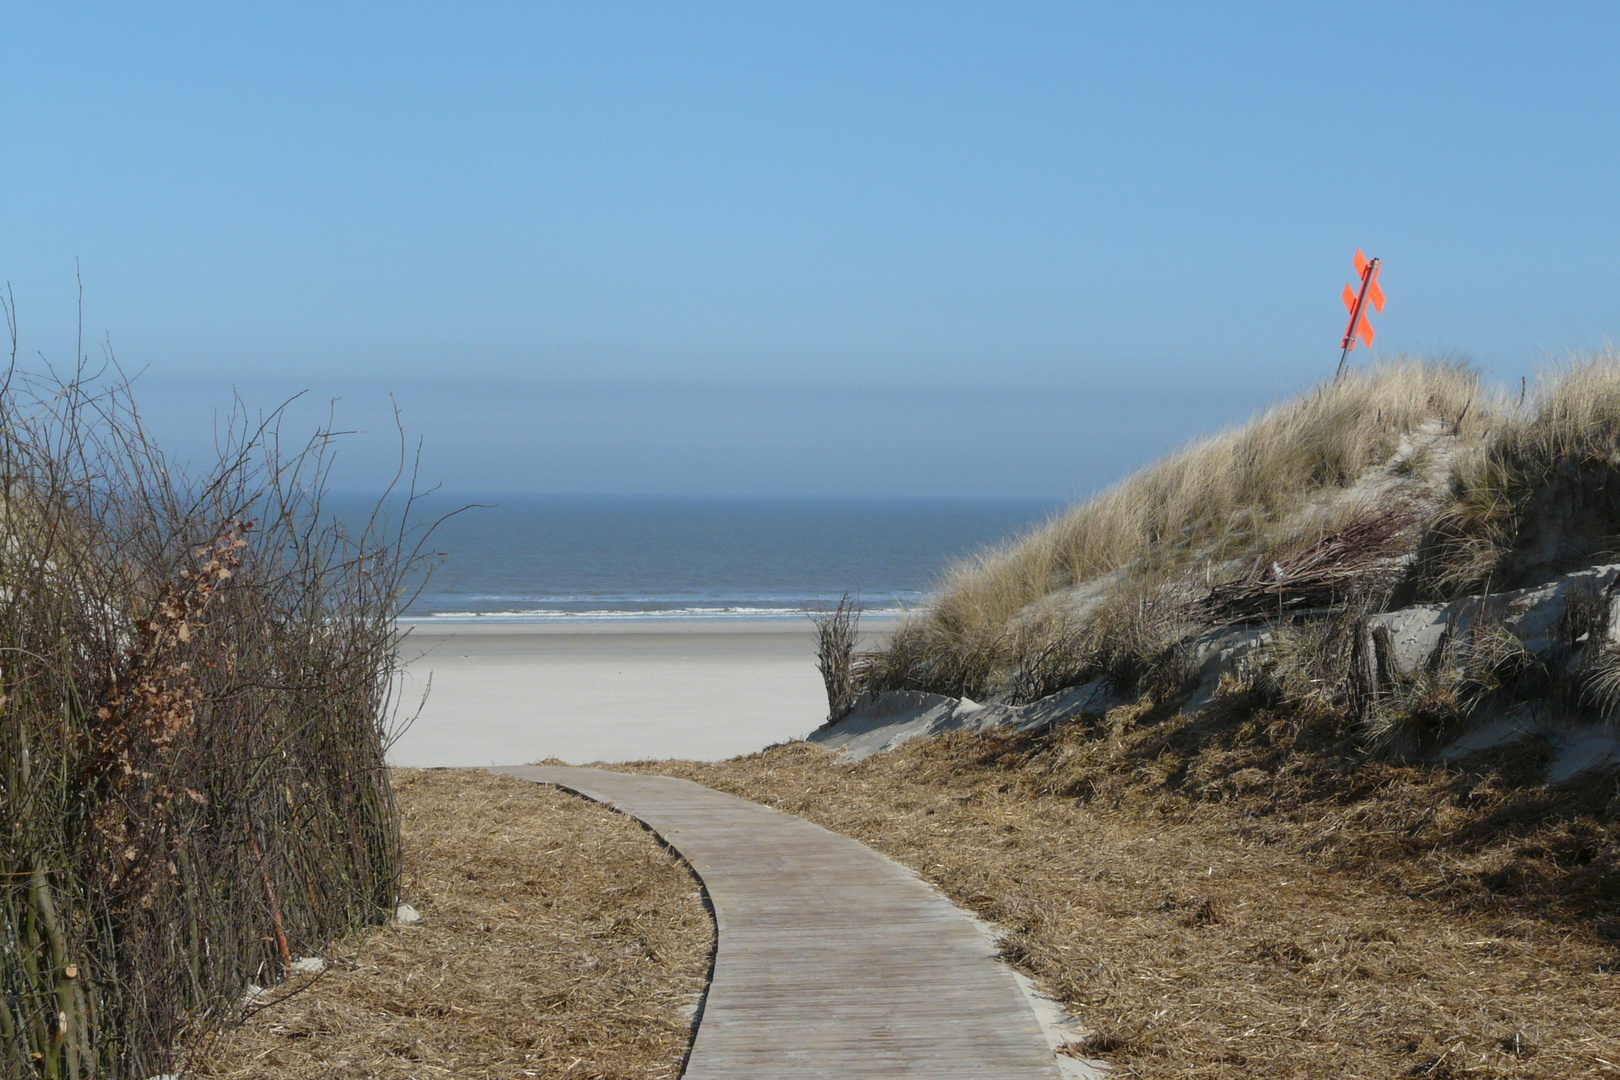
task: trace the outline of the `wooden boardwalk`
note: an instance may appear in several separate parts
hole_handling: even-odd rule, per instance
[[[705,883],[720,932],[714,972],[684,1077],[692,1079],[893,1078],[1056,1079],[1059,1069],[1027,999],[978,926],[909,871],[856,842],[803,820],[684,780],[580,768],[532,766],[493,770],[533,781],[554,784],[615,807],[645,822],[685,857]]]

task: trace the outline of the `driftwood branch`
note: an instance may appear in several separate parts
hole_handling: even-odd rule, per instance
[[[1291,612],[1336,606],[1350,597],[1393,584],[1404,572],[1419,514],[1410,502],[1401,502],[1356,519],[1343,528],[1304,545],[1268,556],[1257,556],[1246,575],[1214,586],[1194,610],[1200,621],[1215,625],[1231,625],[1284,617]]]

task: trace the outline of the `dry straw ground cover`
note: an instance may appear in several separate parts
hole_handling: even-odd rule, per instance
[[[722,763],[647,762],[629,768],[678,775],[807,817],[898,859],[1006,932],[1006,955],[1087,1020],[1094,1034],[1075,1050],[1108,1060],[1126,1077],[1571,1077],[1620,1075],[1620,870],[1613,857],[1620,782],[1613,774],[1559,791],[1515,787],[1512,760],[1484,758],[1465,768],[1363,764],[1358,768],[1299,751],[1310,722],[1261,711],[1195,720],[1129,707],[1044,737],[952,734],[849,764],[809,744],[790,744]]]
[[[706,984],[714,930],[689,870],[631,819],[555,789],[470,770],[407,770],[394,775],[406,854],[401,895],[422,912],[419,924],[384,927],[329,949],[327,973],[280,986],[270,995],[277,1003],[256,1011],[243,1026],[196,1048],[193,1076],[220,1078],[377,1078],[675,1077],[690,1043],[685,1013]]]

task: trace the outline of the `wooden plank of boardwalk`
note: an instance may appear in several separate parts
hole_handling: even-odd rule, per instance
[[[681,779],[566,767],[531,766],[493,770],[533,781],[554,784],[615,807],[643,821],[685,857],[703,881],[713,904],[719,935],[714,972],[686,1070],[689,1080],[725,1077],[775,1078],[1057,1078],[1058,1067],[1026,997],[976,924],[907,870],[855,841],[800,819]]]

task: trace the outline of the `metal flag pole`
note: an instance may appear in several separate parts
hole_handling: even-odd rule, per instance
[[[1353,350],[1358,324],[1362,318],[1369,287],[1374,279],[1380,259],[1374,258],[1367,262],[1362,272],[1360,290],[1351,309],[1349,322],[1341,346],[1342,350],[1341,357],[1334,379],[1335,383],[1339,380],[1345,367],[1349,352]]]

